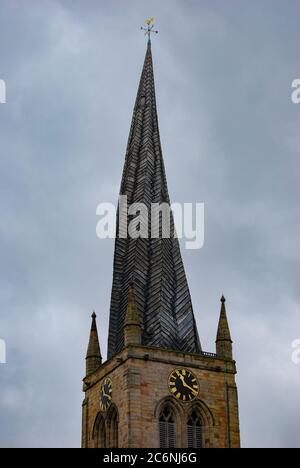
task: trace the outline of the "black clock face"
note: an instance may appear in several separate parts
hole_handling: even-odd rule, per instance
[[[198,395],[199,391],[199,386],[196,378],[192,373],[192,372],[187,369],[175,369],[171,374],[169,378],[169,389],[171,393],[178,399],[184,402],[188,402],[193,400]]]
[[[112,382],[110,378],[106,378],[102,383],[100,389],[100,408],[102,411],[106,411],[109,407],[111,403],[112,399]]]

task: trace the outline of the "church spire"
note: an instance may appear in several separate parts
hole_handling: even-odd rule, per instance
[[[221,300],[221,309],[216,341],[216,346],[217,354],[221,357],[228,359],[232,359],[232,343],[230,331],[228,323],[225,304],[226,300],[223,294]]]
[[[93,311],[92,318],[92,322],[89,341],[86,358],[86,376],[92,373],[100,367],[102,363],[102,358],[101,354],[99,341],[98,336],[96,320],[96,315]]]
[[[143,332],[141,344],[151,346],[198,353],[201,349],[195,322],[189,290],[180,251],[178,240],[174,235],[174,222],[172,214],[170,218],[171,237],[162,239],[162,229],[160,225],[158,238],[151,237],[151,208],[154,204],[170,204],[159,133],[151,46],[148,42],[145,58],[135,103],[125,159],[120,191],[120,195],[127,196],[128,207],[134,203],[143,203],[148,209],[148,238],[119,237],[120,217],[117,212],[117,236],[115,242],[115,247],[108,344],[108,359],[124,348],[124,330],[129,283],[134,277],[136,302]],[[127,228],[131,219],[127,221]]]

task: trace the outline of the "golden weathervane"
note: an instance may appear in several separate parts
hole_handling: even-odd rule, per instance
[[[158,30],[154,30],[154,18],[150,17],[152,18],[147,19],[145,22],[147,26],[148,27],[143,27],[142,25],[141,30],[143,30],[145,32],[145,36],[148,35],[148,39],[150,42],[151,34],[152,33],[158,33]]]

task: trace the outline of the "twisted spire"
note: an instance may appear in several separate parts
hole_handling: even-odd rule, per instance
[[[192,307],[191,299],[180,251],[178,240],[174,235],[174,222],[172,214],[170,221],[171,238],[162,238],[162,229],[160,225],[158,238],[151,238],[151,208],[153,203],[170,205],[168,190],[159,132],[151,47],[150,42],[148,42],[144,63],[135,103],[129,136],[120,191],[120,195],[127,196],[128,206],[134,203],[143,203],[148,209],[148,238],[123,238],[118,236],[121,219],[118,211],[117,216],[117,236],[115,242],[115,247],[108,344],[108,359],[124,348],[124,330],[127,307],[129,285],[133,277],[135,282],[135,299],[142,329],[142,344],[188,352],[197,352],[201,350]],[[127,219],[127,228],[131,220]]]

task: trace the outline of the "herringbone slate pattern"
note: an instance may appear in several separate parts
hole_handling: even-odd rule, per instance
[[[156,104],[151,45],[149,41],[134,109],[121,185],[120,194],[128,196],[128,204],[143,203],[148,207],[148,238],[133,239],[129,237],[124,239],[117,236],[115,244],[114,264],[108,344],[108,359],[120,351],[124,345],[124,323],[130,282],[134,281],[135,295],[143,332],[141,344],[198,353],[201,349],[194,317],[189,290],[182,260],[178,241],[173,235],[169,238],[163,238],[161,225],[155,227],[159,232],[159,238],[151,238],[151,229],[150,216],[152,203],[170,203],[160,141]],[[174,222],[171,216],[171,233],[174,233]],[[117,229],[119,226],[119,212],[117,218]]]

